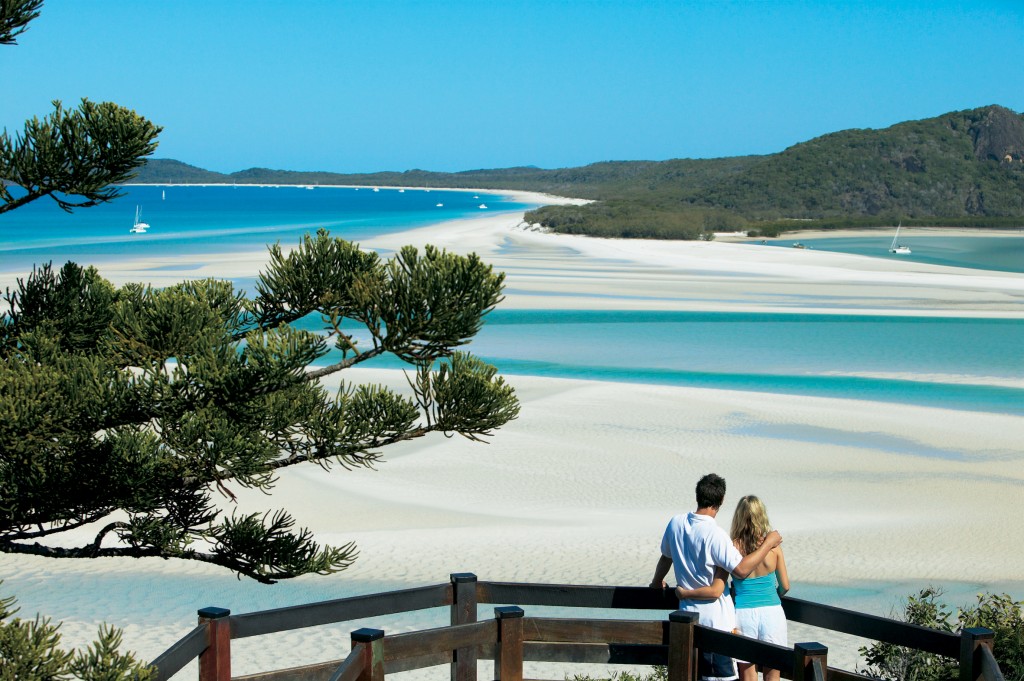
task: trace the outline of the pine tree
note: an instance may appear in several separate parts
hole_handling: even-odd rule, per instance
[[[215,494],[233,498],[235,488],[272,489],[279,469],[307,462],[345,468],[372,467],[386,445],[439,432],[481,440],[519,413],[514,391],[485,363],[458,350],[480,330],[484,316],[500,301],[504,277],[475,257],[406,247],[389,261],[320,230],[286,255],[273,245],[269,270],[259,276],[253,300],[235,291],[230,281],[189,281],[160,290],[134,284],[115,289],[93,269],[68,263],[58,272],[45,265],[5,294],[8,310],[0,325],[0,546],[2,552],[69,558],[112,556],[180,558],[208,562],[267,583],[308,573],[328,574],[345,568],[355,555],[354,546],[321,547],[284,512],[225,516],[215,505]],[[317,380],[388,352],[410,365],[410,397],[376,386],[343,384],[333,396]],[[93,541],[74,548],[51,540],[65,531],[89,525],[97,527]],[[293,323],[308,316],[323,321],[320,332],[298,329]],[[319,366],[333,346],[338,361]],[[365,330],[359,341],[353,323]]]
[[[180,558],[215,564],[266,583],[310,573],[328,574],[346,568],[356,556],[355,545],[322,546],[284,510],[262,514],[225,514],[214,502],[240,488],[272,489],[279,469],[311,461],[325,468],[372,467],[386,445],[439,432],[481,440],[519,414],[515,394],[492,367],[459,350],[480,330],[485,315],[500,301],[504,277],[475,257],[407,247],[389,261],[321,231],[286,254],[276,244],[251,300],[222,280],[187,281],[159,291],[136,283],[116,288],[91,267],[42,265],[6,292],[0,322],[0,551],[71,559],[107,556]],[[159,128],[117,104],[84,102],[69,112],[57,101],[52,115],[27,122],[21,135],[0,134],[0,214],[48,195],[67,211],[111,200],[154,147]],[[0,679],[145,679],[150,672],[130,655],[119,654],[120,632],[104,626],[87,651],[63,652],[57,626],[42,618],[19,620],[7,600],[0,600]],[[333,396],[318,380],[386,353],[410,366],[410,397],[373,385],[343,384]],[[0,45],[12,45],[41,8],[41,0],[0,0]],[[95,529],[92,541],[70,548],[60,534],[84,528]],[[322,321],[319,333],[298,328],[294,323],[309,317]],[[333,349],[339,359],[325,367],[319,361]]]
[[[60,101],[53,101],[54,111],[41,119],[35,117],[25,123],[23,131],[10,136],[5,129],[0,134],[0,213],[10,211],[47,195],[66,211],[109,201],[121,195],[115,184],[126,182],[156,148],[156,138],[161,129],[133,111],[109,102],[95,103],[84,98],[78,108],[67,111]],[[14,45],[18,37],[38,15],[43,0],[1,0],[0,5],[0,45]],[[11,185],[19,186],[24,191],[12,192]]]

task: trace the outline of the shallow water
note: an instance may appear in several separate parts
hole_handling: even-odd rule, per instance
[[[888,259],[957,267],[1024,273],[1024,229],[1016,232],[1007,232],[1007,236],[948,236],[901,234],[899,242],[912,250],[910,254],[900,255],[889,252],[893,237],[880,232],[878,236],[860,237],[832,237],[820,239],[800,239],[788,238],[767,240],[770,246],[792,247],[797,241],[808,248]]]
[[[1023,320],[724,313],[516,310],[497,309],[468,349],[494,364],[504,373],[845,397],[1024,415],[1024,324]],[[353,241],[447,219],[477,215],[479,202],[499,211],[523,207],[495,196],[450,192],[239,187],[130,187],[128,198],[67,216],[45,202],[0,217],[0,261],[5,271],[30,271],[32,263],[72,258],[84,264],[139,257],[169,249],[185,254],[263,249],[272,240],[296,241],[305,231],[323,226]],[[144,628],[166,625],[151,656],[188,631],[198,606],[228,606],[236,613],[411,586],[396,579],[303,578],[270,589],[223,573],[184,569],[180,575],[135,561],[112,561],[109,570],[70,570],[62,580],[35,570],[25,557],[10,557],[0,564],[5,593],[18,593],[29,617],[38,610],[69,620],[64,632],[88,641],[101,618],[129,625],[129,637]],[[909,260],[1024,272],[1023,240],[955,238],[928,237],[927,244],[901,238],[914,252]],[[821,427],[750,424],[742,426],[751,437],[828,442],[926,459],[955,460],[963,454],[887,435],[856,435]],[[885,580],[821,584],[795,580],[793,596],[883,615],[924,586],[918,582]],[[338,626],[324,634],[324,646],[346,641],[355,626],[379,626],[391,632],[444,624],[448,611],[436,610],[406,618],[386,618]],[[1024,597],[1024,583],[978,584],[942,581],[951,605],[968,604],[979,590],[1004,591]],[[817,248],[888,258],[889,236],[857,245],[841,238],[804,242]],[[137,202],[153,229],[141,239],[128,232]],[[286,648],[306,645],[301,639],[281,639]],[[570,614],[530,607],[527,614]],[[480,618],[493,617],[493,605],[480,608]],[[106,594],[99,609],[90,594]],[[376,366],[400,366],[384,357]],[[266,639],[250,639],[245,645],[261,646]],[[815,640],[801,632],[790,640]],[[475,569],[454,561],[453,570]],[[250,278],[235,283],[251,286]]]
[[[1024,320],[997,319],[760,313],[542,310],[497,310],[490,314],[482,331],[466,349],[497,366],[502,373],[843,397],[1024,415]],[[371,366],[402,367],[398,361],[383,356]],[[306,328],[319,327],[318,319],[309,319]],[[355,336],[369,342],[366,333]],[[338,361],[332,354],[324,362]]]
[[[454,191],[381,189],[376,192],[371,188],[317,187],[311,190],[302,187],[222,186],[181,186],[124,186],[125,197],[109,203],[65,214],[50,199],[40,199],[0,218],[0,262],[5,270],[20,269],[28,273],[34,264],[72,260],[82,264],[98,264],[114,260],[143,258],[171,251],[179,255],[260,251],[279,239],[284,244],[297,243],[303,234],[325,227],[334,235],[357,241],[381,234],[479,214],[519,210],[528,206],[498,195]],[[151,226],[146,234],[130,234],[137,206],[142,208],[142,220]]]

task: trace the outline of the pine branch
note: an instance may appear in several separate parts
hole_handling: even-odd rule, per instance
[[[331,365],[306,372],[305,377],[306,381],[313,381],[348,368],[362,362],[384,354],[385,350],[380,347],[360,354]]]
[[[61,523],[55,523],[48,527],[39,526],[38,530],[31,531],[21,530],[0,531],[4,540],[22,540],[39,538],[81,527],[98,521],[113,512],[114,508],[105,507],[79,518]],[[32,521],[26,521],[21,527],[29,525]]]
[[[0,45],[13,45],[17,44],[16,38],[28,28],[27,24],[39,16],[39,10],[43,4],[43,0],[3,0],[0,4]]]
[[[30,544],[24,544],[6,541],[0,541],[0,553],[31,555],[53,558],[87,558],[110,557],[130,557],[134,558],[151,557],[175,557],[174,555],[165,553],[154,547],[105,547],[97,548],[92,544],[80,547],[61,547],[45,546],[38,543]]]
[[[6,188],[0,194],[0,214],[15,209],[44,196],[49,196],[65,211],[109,201],[122,195],[115,185],[134,177],[134,172],[157,147],[156,138],[162,129],[132,111],[109,102],[97,104],[84,98],[77,109],[66,112],[60,101],[54,101],[54,112],[41,120],[34,118],[26,122],[23,131],[12,138],[4,131],[0,136],[0,177],[23,188],[27,194],[15,200]],[[81,196],[81,201],[70,200],[69,196]]]

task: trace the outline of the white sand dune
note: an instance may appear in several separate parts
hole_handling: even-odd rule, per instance
[[[272,497],[241,491],[239,511],[287,508],[324,543],[357,542],[362,554],[351,570],[331,577],[307,577],[270,588],[207,567],[174,561],[59,561],[17,556],[0,557],[3,592],[17,594],[25,615],[41,612],[64,621],[64,637],[76,646],[91,638],[101,620],[125,627],[125,644],[151,659],[194,625],[196,609],[212,605],[242,612],[393,588],[445,582],[451,572],[475,572],[481,579],[594,584],[647,584],[652,574],[662,530],[671,514],[691,509],[695,479],[712,470],[726,477],[729,491],[720,522],[727,526],[735,499],[746,492],[761,495],[784,536],[794,595],[887,613],[894,598],[935,582],[946,584],[959,604],[979,589],[1005,590],[1024,598],[1024,527],[1017,519],[1024,482],[1024,417],[832,398],[511,376],[523,404],[522,414],[485,445],[438,436],[389,448],[378,471],[329,472],[310,465],[285,471]],[[456,251],[477,253],[509,275],[506,306],[562,308],[774,310],[1023,317],[1024,275],[962,270],[828,253],[725,243],[635,242],[542,234],[523,227],[521,213],[444,224],[372,240],[367,246],[387,250],[409,243],[433,243]],[[338,657],[359,622],[237,642],[236,674]],[[175,281],[196,276],[251,276],[263,263],[254,255],[167,275]],[[820,640],[832,647],[835,662],[853,667],[857,643],[844,636],[796,628],[791,640]],[[389,631],[443,624],[444,612],[370,622]],[[408,388],[398,371],[352,369],[344,377]],[[102,273],[116,281],[147,279],[152,263],[125,263]],[[430,678],[448,678],[444,668]]]

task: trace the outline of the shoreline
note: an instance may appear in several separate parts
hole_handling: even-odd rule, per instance
[[[570,235],[542,231],[522,221],[522,214],[472,218],[378,236],[362,245],[386,252],[407,244],[421,247],[428,243],[460,253],[474,252],[507,276],[506,299],[501,305],[508,308],[572,309],[616,309],[882,315],[1024,318],[1024,275],[1011,272],[950,267],[810,249],[765,248],[755,243],[632,240]]]
[[[953,267],[811,249],[761,248],[758,239],[721,238],[711,242],[632,240],[551,233],[524,222],[525,211],[513,210],[449,220],[360,240],[360,246],[388,254],[407,244],[421,247],[429,243],[462,254],[474,252],[507,275],[504,308],[760,312],[806,314],[893,315],[974,318],[1024,318],[1024,276],[1011,272]],[[266,249],[189,255],[166,254],[128,261],[104,261],[100,273],[113,283],[144,282],[160,287],[198,278],[229,278],[246,285],[270,262]],[[460,192],[483,191],[531,204],[579,203],[583,200],[518,191],[455,189]],[[802,238],[829,238],[878,232],[861,230],[846,233],[801,231]],[[25,271],[0,272],[9,285]],[[908,228],[933,235],[933,228]],[[979,232],[958,230],[956,234],[971,235]],[[220,184],[179,186],[233,186]]]
[[[718,471],[730,485],[719,523],[726,527],[738,497],[751,492],[761,496],[782,533],[795,595],[886,616],[897,599],[937,581],[950,587],[952,606],[966,604],[977,590],[1003,590],[1023,599],[1024,526],[1015,521],[1024,469],[1024,417],[908,404],[739,390],[505,375],[523,402],[521,417],[497,431],[486,447],[461,438],[433,437],[389,446],[377,471],[326,471],[311,465],[285,469],[272,495],[237,489],[239,513],[285,508],[323,544],[357,542],[362,555],[352,568],[335,576],[308,576],[269,588],[208,565],[172,560],[64,560],[8,555],[0,563],[3,595],[14,594],[27,617],[39,612],[60,621],[67,646],[83,646],[104,620],[124,629],[124,648],[151,660],[194,627],[197,608],[216,606],[242,612],[444,582],[452,572],[475,572],[482,580],[557,583],[645,585],[651,577],[664,525],[672,514],[692,510],[692,483],[705,472]],[[367,239],[362,245],[385,253],[407,244],[475,253],[508,276],[504,308],[674,310],[1024,318],[1024,274],[962,269],[826,252],[712,242],[638,242],[537,232],[516,212],[460,219]],[[164,285],[198,277],[251,278],[268,260],[266,252],[165,256],[100,268],[112,282],[141,281]],[[236,675],[341,657],[350,625],[310,628],[238,643]],[[861,640],[792,626],[790,640],[823,640],[835,665],[853,669]],[[402,371],[356,367],[343,372],[345,381],[381,384],[409,394]],[[395,632],[435,625],[435,612],[400,619],[366,618],[355,623]],[[339,374],[323,382],[328,391],[339,388]]]
[[[180,187],[228,187],[237,188],[252,187],[275,188],[339,188],[381,190],[423,191],[428,193],[434,191],[443,192],[484,193],[509,197],[524,203],[546,203],[546,205],[581,205],[592,202],[590,200],[559,196],[551,194],[526,190],[467,188],[426,187],[394,185],[300,184],[274,184],[252,183],[233,184],[223,183],[125,183],[117,186]]]
[[[969,604],[978,590],[993,590],[1024,598],[1019,568],[1024,529],[1009,512],[978,517],[976,498],[995,510],[1015,508],[1021,482],[1021,417],[855,400],[710,389],[507,376],[522,400],[523,415],[497,432],[487,445],[437,436],[389,446],[377,470],[325,471],[311,464],[283,470],[271,496],[234,488],[241,514],[285,508],[321,542],[337,545],[355,540],[362,555],[350,569],[335,576],[308,576],[269,588],[208,565],[172,560],[62,560],[10,555],[0,565],[6,593],[16,594],[26,616],[38,611],[65,622],[62,632],[68,645],[84,645],[104,620],[125,629],[125,647],[151,659],[192,629],[199,607],[226,607],[237,613],[446,582],[451,572],[474,572],[481,580],[642,586],[649,582],[664,525],[672,514],[691,510],[692,479],[711,470],[725,476],[729,488],[719,523],[726,525],[739,496],[753,492],[765,499],[773,525],[781,529],[793,584],[791,595],[886,616],[898,600],[934,583],[946,586],[952,606]],[[346,632],[358,626],[377,626],[391,632],[442,625],[426,613],[291,631],[285,636],[239,643],[238,674],[313,662],[320,651],[334,651]],[[810,636],[829,645],[832,664],[853,668],[859,641],[793,624],[790,637]],[[404,389],[402,371],[353,368],[344,379]],[[885,434],[894,441],[919,442],[960,457],[919,456],[880,441]],[[645,446],[642,464],[632,455],[640,432]],[[974,517],[970,532],[949,532]],[[337,374],[323,384],[331,391],[341,382]]]
[[[625,240],[545,232],[523,222],[524,211],[515,210],[483,216],[475,215],[380,235],[359,241],[360,246],[388,255],[409,244],[422,248],[428,244],[462,254],[474,253],[506,275],[504,308],[608,310],[764,312],[787,314],[889,315],[976,318],[1024,318],[1024,275],[1011,272],[960,268],[809,249],[765,248],[754,242]],[[99,268],[102,275],[116,285],[141,281],[161,288],[185,280],[211,277],[245,282],[254,278],[270,262],[267,249],[235,252],[180,255],[172,253],[140,259],[106,262]],[[539,202],[540,194],[521,194],[523,202]],[[24,272],[0,273],[9,283]]]
[[[765,238],[771,241],[788,240],[792,238],[799,240],[822,240],[834,238],[850,238],[891,236],[894,232],[895,227],[880,227],[876,228],[859,228],[828,230],[797,230],[784,232],[777,237],[755,237],[739,236],[734,233],[716,233],[716,240],[735,241],[739,243],[750,242],[758,242]],[[1007,227],[1003,228],[983,227],[974,228],[962,227],[916,226],[901,228],[901,235],[916,238],[943,237],[1024,237],[1024,227]]]

